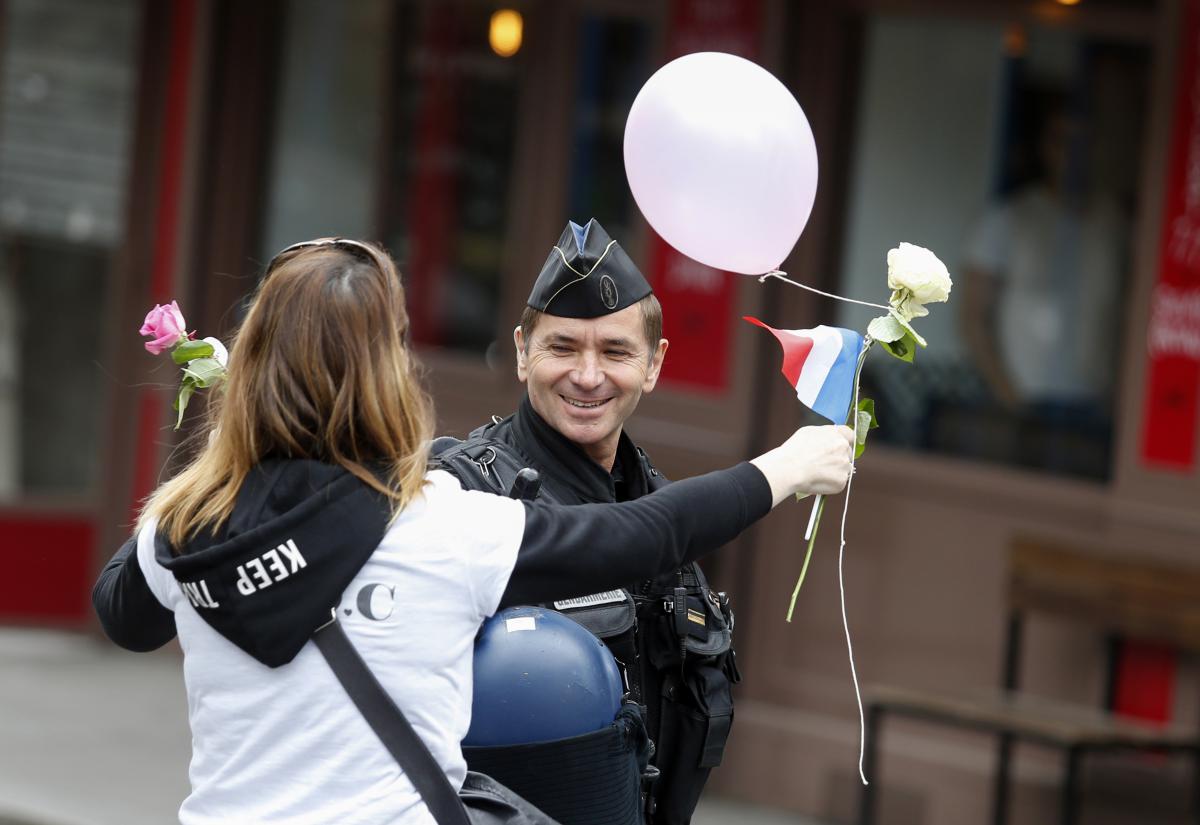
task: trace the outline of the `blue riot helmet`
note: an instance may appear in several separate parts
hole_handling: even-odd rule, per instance
[[[621,706],[623,683],[616,661],[605,645],[583,627],[558,612],[534,607],[515,607],[502,610],[485,623],[476,642],[474,658],[474,690],[471,726],[462,744],[486,747],[532,743],[568,738],[610,727]]]

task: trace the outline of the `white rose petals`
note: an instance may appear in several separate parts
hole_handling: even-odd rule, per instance
[[[888,251],[887,258],[889,287],[894,290],[907,289],[911,294],[913,303],[922,304],[947,301],[952,287],[952,280],[944,263],[931,250],[902,241],[898,247]]]

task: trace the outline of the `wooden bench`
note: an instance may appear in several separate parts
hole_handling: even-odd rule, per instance
[[[872,782],[861,789],[859,825],[873,825],[879,772],[878,743],[884,715],[893,714],[992,733],[999,737],[997,768],[994,779],[992,823],[1002,825],[1007,821],[1011,756],[1015,741],[1024,741],[1061,749],[1065,756],[1060,811],[1062,825],[1075,825],[1079,816],[1079,768],[1085,753],[1116,750],[1147,750],[1188,755],[1196,761],[1196,816],[1200,823],[1200,732],[1178,726],[1157,726],[1115,716],[1107,711],[1037,697],[1018,692],[1022,636],[1029,614],[1051,615],[1087,623],[1113,639],[1123,638],[1162,641],[1183,650],[1200,651],[1200,565],[1187,567],[1134,561],[1087,553],[1033,539],[1019,539],[1011,548],[1008,598],[1009,616],[1001,688],[954,694],[879,685],[865,691],[867,718],[865,769]]]

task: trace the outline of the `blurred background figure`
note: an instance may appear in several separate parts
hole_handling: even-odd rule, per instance
[[[966,242],[961,330],[971,357],[993,399],[1017,419],[1015,444],[1021,464],[1102,476],[1108,464],[1112,401],[1120,317],[1117,312],[1127,258],[1128,223],[1111,193],[1095,190],[1093,136],[1084,115],[1071,109],[1069,97],[1060,90],[1034,88],[1019,92],[1013,141],[1008,154],[1011,167],[1009,193],[987,211]]]
[[[1126,310],[1134,213],[1138,205],[1138,167],[1143,149],[1149,50],[1133,43],[1040,25],[987,26],[941,20],[927,34],[916,30],[913,20],[879,20],[870,40],[879,58],[868,70],[863,116],[873,125],[855,151],[856,191],[846,252],[847,282],[866,289],[870,250],[899,225],[912,236],[938,238],[962,287],[947,316],[934,320],[938,346],[928,351],[920,374],[901,373],[868,362],[867,377],[892,417],[883,439],[926,450],[1099,481],[1111,478],[1115,397],[1127,328]],[[909,65],[902,50],[919,42],[943,52],[971,81]],[[930,139],[922,124],[953,122],[957,133]],[[904,99],[913,112],[901,121],[892,101]],[[866,314],[851,308],[842,314],[855,321]]]

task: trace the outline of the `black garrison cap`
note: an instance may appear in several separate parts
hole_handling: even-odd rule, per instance
[[[569,221],[556,246],[551,251],[534,285],[527,303],[531,308],[556,316],[574,318],[593,318],[617,312],[637,302],[652,292],[650,285],[619,244],[612,240],[602,226],[593,217],[584,227]]]

